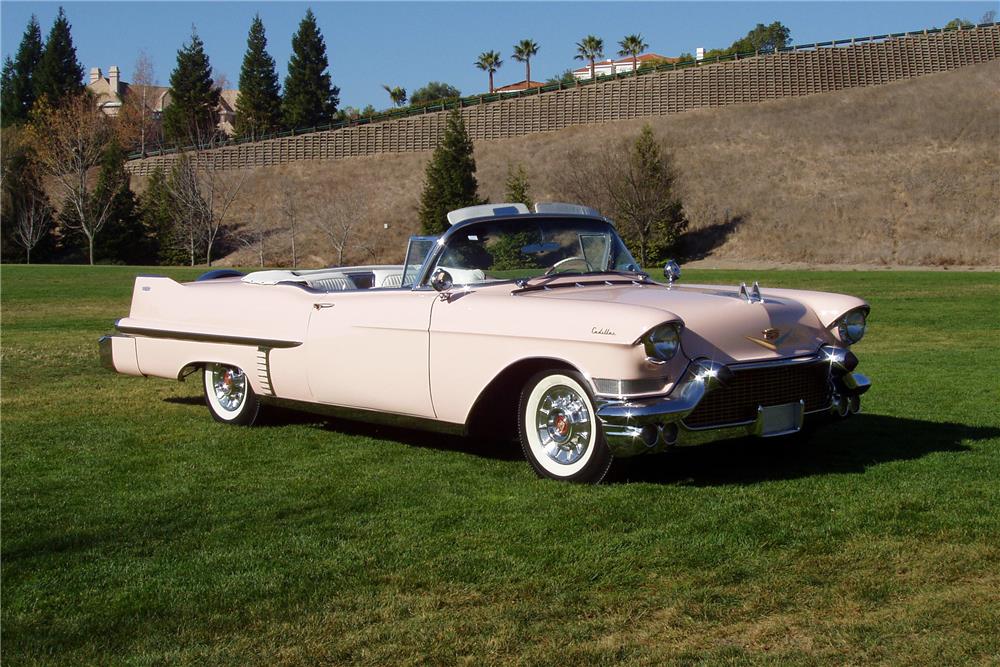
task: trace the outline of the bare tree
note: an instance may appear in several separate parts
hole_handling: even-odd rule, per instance
[[[43,194],[31,187],[24,195],[17,210],[13,236],[16,243],[26,250],[26,263],[31,264],[31,252],[46,234],[51,226],[51,210]]]
[[[198,164],[197,153],[183,153],[176,161],[170,177],[167,182],[167,186],[176,204],[173,214],[177,230],[188,239],[191,265],[195,264],[195,248],[199,240],[204,243],[206,265],[211,266],[213,249],[232,205],[238,196],[249,172],[242,170],[225,172]]]
[[[145,51],[140,51],[135,63],[128,94],[124,99],[122,111],[135,126],[135,135],[140,153],[145,155],[151,144],[156,145],[160,144],[158,126],[153,117],[153,111],[156,102],[154,89],[155,81],[155,75],[152,61]]]
[[[188,247],[190,265],[194,267],[196,260],[196,250],[201,232],[206,224],[202,221],[206,215],[207,206],[201,191],[201,183],[197,170],[194,166],[191,155],[184,153],[175,162],[166,184],[174,205],[171,209],[174,230],[179,238],[184,238]]]
[[[569,150],[562,161],[565,168],[552,176],[556,199],[578,202],[601,211],[617,222],[620,232],[633,254],[643,265],[661,256],[674,246],[687,224],[676,190],[676,172],[669,155],[656,140],[651,128],[646,124],[637,138],[623,145],[607,146],[593,151]]]
[[[249,224],[245,225],[236,236],[237,240],[245,247],[253,250],[257,253],[259,265],[262,269],[265,265],[265,247],[266,243],[278,230],[270,227],[261,219],[260,212],[257,207],[252,205],[251,208],[251,218]]]
[[[298,212],[297,197],[291,180],[287,176],[281,179],[280,184],[281,190],[280,195],[279,208],[286,224],[286,228],[289,232],[291,244],[291,268],[297,268],[296,236],[298,221]]]
[[[324,207],[322,215],[317,216],[314,223],[318,229],[328,237],[337,253],[337,265],[343,265],[345,257],[354,243],[354,233],[367,216],[369,198],[362,192],[356,189],[337,197],[332,205]]]
[[[551,175],[556,200],[576,202],[596,209],[608,215],[612,214],[613,203],[610,196],[611,185],[615,176],[616,160],[620,157],[617,151],[605,146],[591,151],[573,148],[566,152],[561,164],[564,166]]]
[[[67,228],[81,232],[87,238],[89,263],[94,264],[94,240],[104,227],[109,217],[110,206],[117,192],[116,188],[109,188],[103,201],[96,201],[90,171],[99,165],[105,147],[114,137],[114,129],[110,122],[85,93],[66,99],[58,108],[42,104],[36,105],[35,118],[32,125],[37,163],[42,176],[49,178],[64,202],[63,219]]]

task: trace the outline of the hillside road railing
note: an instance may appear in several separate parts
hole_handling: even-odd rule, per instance
[[[770,54],[745,53],[704,60],[664,64],[654,68],[510,93],[470,97],[317,127],[284,132],[252,140],[232,140],[207,146],[166,149],[143,157],[133,154],[126,167],[135,175],[147,175],[158,167],[168,169],[179,153],[188,153],[202,166],[218,169],[241,169],[277,165],[299,160],[332,160],[379,153],[433,150],[442,135],[447,113],[458,108],[472,140],[497,139],[561,129],[568,126],[684,112],[691,109],[757,103],[766,100],[807,95],[856,87],[878,85],[997,59],[1000,48],[1000,23],[991,23],[958,30],[931,30],[845,39],[789,47]]]

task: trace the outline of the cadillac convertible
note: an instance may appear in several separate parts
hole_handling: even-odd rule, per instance
[[[439,237],[411,237],[403,265],[355,266],[315,270],[213,271],[188,284],[153,275],[136,278],[130,311],[99,344],[103,364],[121,374],[182,380],[194,373],[203,380],[206,405],[214,419],[230,424],[253,425],[262,404],[278,404],[335,416],[480,436],[508,433],[519,441],[527,460],[540,477],[598,483],[614,459],[728,438],[788,436],[858,411],[870,381],[855,370],[858,360],[849,348],[864,336],[869,306],[859,298],[839,294],[761,287],[680,284],[680,267],[669,261],[659,283],[639,268],[610,221],[592,209],[570,204],[495,204],[462,209],[448,214],[450,228]]]

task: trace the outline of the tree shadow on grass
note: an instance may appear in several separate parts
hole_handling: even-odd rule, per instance
[[[682,262],[686,262],[704,259],[709,256],[718,248],[724,244],[731,234],[745,222],[744,216],[735,216],[723,222],[713,224],[699,229],[686,232],[680,237],[678,244],[678,251]]]
[[[913,460],[935,452],[963,453],[971,448],[963,442],[1000,438],[1000,428],[970,426],[959,424],[934,422],[863,413],[846,420],[822,426],[809,438],[779,438],[767,439],[749,438],[711,443],[697,447],[682,448],[660,455],[623,460],[612,471],[610,483],[653,483],[704,486],[749,484],[754,482],[791,479],[820,475],[864,472],[868,467],[893,461]]]

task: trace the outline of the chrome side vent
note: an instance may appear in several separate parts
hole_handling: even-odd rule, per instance
[[[257,378],[263,392],[267,395],[274,396],[274,392],[272,387],[269,363],[269,356],[272,348],[260,346],[257,350]]]
[[[615,396],[661,392],[668,382],[668,376],[660,378],[630,380],[593,378],[593,380],[597,394]]]

